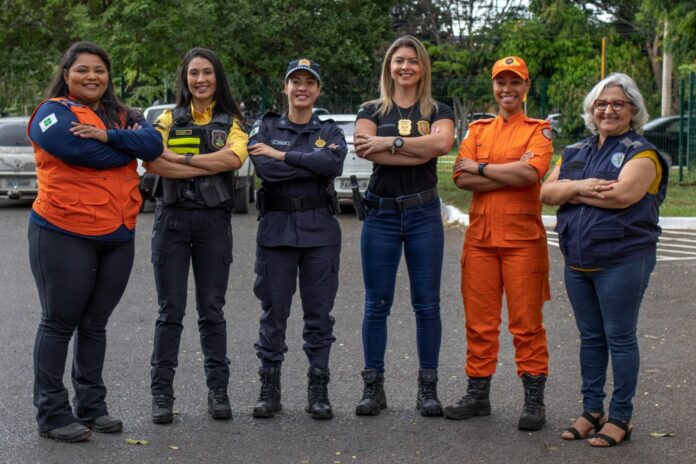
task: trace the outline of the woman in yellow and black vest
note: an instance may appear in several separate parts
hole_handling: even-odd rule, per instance
[[[208,411],[214,419],[230,419],[232,415],[228,397],[229,361],[226,355],[227,336],[223,309],[232,255],[231,211],[234,203],[233,171],[240,168],[247,156],[247,135],[244,131],[242,114],[230,91],[221,62],[211,50],[194,47],[184,57],[178,74],[176,107],[163,113],[155,124],[166,146],[162,157],[146,166],[149,172],[160,175],[155,194],[157,201],[152,240],[152,258],[160,313],[156,321],[151,367],[152,419],[155,424],[171,423],[173,419],[173,384],[186,305],[188,274],[192,263],[196,287],[196,304],[207,385],[209,389]]]
[[[162,153],[162,142],[157,133],[141,114],[121,104],[114,93],[109,56],[101,48],[89,42],[77,42],[67,50],[47,91],[47,99],[38,106],[30,119],[28,131],[34,149],[39,190],[31,211],[28,229],[30,266],[36,282],[42,313],[34,348],[34,404],[37,409],[36,418],[40,435],[63,442],[78,442],[88,439],[93,431],[103,433],[121,432],[122,421],[109,415],[105,399],[107,391],[102,376],[106,346],[106,326],[127,285],[134,259],[134,240],[136,219],[141,202],[136,157],[147,161],[157,158]],[[73,343],[71,378],[75,392],[72,410],[63,380],[70,339]]]

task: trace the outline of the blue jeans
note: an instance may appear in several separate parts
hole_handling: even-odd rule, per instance
[[[576,322],[581,338],[580,358],[582,381],[583,406],[585,411],[604,412],[604,389],[609,358],[611,356],[614,387],[609,408],[609,417],[624,421],[631,420],[633,410],[632,399],[635,394],[639,367],[639,349],[637,339],[637,323],[640,305],[657,258],[654,253],[635,261],[616,265],[593,272],[584,272],[565,267],[565,283],[568,295],[575,314]]]
[[[387,321],[393,301],[397,272],[403,249],[409,276],[411,299],[416,318],[416,335],[420,367],[424,369],[434,369],[438,367],[442,331],[440,315],[440,285],[443,258],[444,232],[440,210],[440,200],[437,198],[428,203],[409,207],[402,211],[385,209],[368,209],[362,230],[361,249],[365,294],[365,311],[362,329],[365,367],[384,372],[384,359],[387,341]],[[368,199],[380,198],[368,193]]]

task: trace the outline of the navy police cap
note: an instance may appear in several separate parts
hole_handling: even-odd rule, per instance
[[[301,58],[289,62],[287,70],[285,76],[285,81],[287,81],[291,74],[297,71],[303,70],[307,71],[313,75],[318,81],[321,81],[320,74],[320,68],[319,64],[309,59],[305,58]]]

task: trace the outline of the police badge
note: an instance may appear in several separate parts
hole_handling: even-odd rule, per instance
[[[225,131],[219,130],[213,130],[211,133],[211,145],[215,148],[220,149],[225,146],[226,142],[227,135]]]

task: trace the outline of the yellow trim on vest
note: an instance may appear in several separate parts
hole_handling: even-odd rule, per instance
[[[199,148],[195,147],[174,147],[170,146],[169,149],[174,152],[178,154],[199,154],[200,152]]]
[[[201,141],[200,137],[191,137],[187,138],[169,138],[168,142],[168,146],[181,145],[198,145],[202,142]]]

